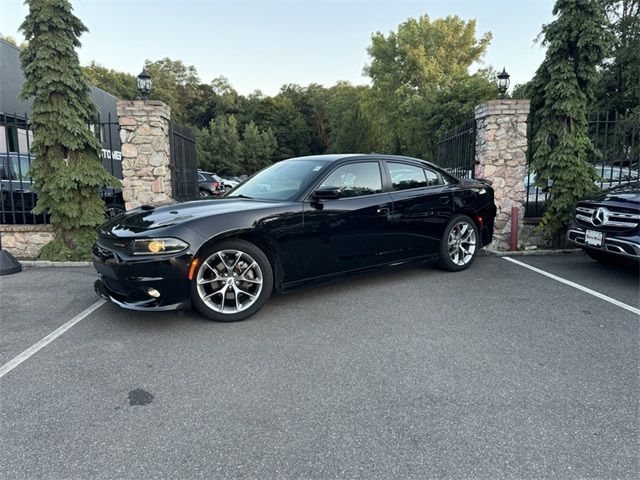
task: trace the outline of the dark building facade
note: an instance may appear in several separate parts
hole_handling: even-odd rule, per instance
[[[32,100],[20,100],[18,97],[25,79],[19,60],[20,49],[0,38],[0,154],[6,158],[7,154],[16,153],[23,155],[28,155],[32,136],[28,128],[28,118],[31,112]],[[94,122],[88,126],[100,140],[103,146],[101,154],[104,167],[118,178],[122,178],[120,146],[116,108],[117,97],[97,87],[90,86],[90,96],[97,109],[98,115]]]

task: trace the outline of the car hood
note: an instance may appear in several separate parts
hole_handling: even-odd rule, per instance
[[[141,206],[115,218],[101,226],[98,230],[100,234],[110,236],[129,236],[148,231],[167,227],[188,222],[203,217],[270,208],[274,207],[274,202],[248,199],[228,198],[224,199],[193,201],[157,207],[149,206]]]
[[[614,187],[606,190],[592,200],[604,202],[628,203],[636,205],[640,205],[640,182],[632,182],[627,184]]]

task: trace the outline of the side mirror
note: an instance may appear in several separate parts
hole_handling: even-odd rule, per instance
[[[317,190],[313,192],[313,198],[316,200],[327,200],[336,199],[340,198],[342,193],[340,187],[324,187]]]

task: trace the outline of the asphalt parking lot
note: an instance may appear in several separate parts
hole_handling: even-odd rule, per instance
[[[136,313],[106,303],[0,378],[0,478],[106,478],[578,478],[638,478],[640,370],[638,361],[640,290],[637,273],[603,266],[583,256],[520,257],[516,260],[580,285],[631,308],[626,308],[502,258],[483,256],[468,271],[447,274],[430,266],[403,268],[273,297],[263,310],[247,321],[229,324],[211,322],[193,313]],[[90,268],[38,268],[1,278],[0,367],[97,301],[91,285],[96,273]]]

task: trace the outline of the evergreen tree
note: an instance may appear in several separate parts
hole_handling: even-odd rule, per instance
[[[543,27],[544,44],[547,48],[546,57],[538,69],[530,85],[533,120],[533,151],[532,170],[536,172],[538,185],[545,188],[549,179],[553,182],[548,206],[539,227],[550,241],[557,244],[562,237],[562,232],[573,215],[577,200],[594,191],[597,175],[589,160],[598,155],[587,134],[587,104],[593,100],[592,92],[597,76],[597,67],[606,54],[610,41],[604,30],[606,22],[604,10],[599,0],[557,0],[553,12],[557,19]]]
[[[81,45],[78,38],[87,28],[73,15],[70,3],[66,0],[26,0],[29,12],[21,27],[28,44],[21,53],[22,66],[26,79],[20,96],[25,99],[34,97],[30,124],[35,136],[32,151],[36,157],[30,170],[38,198],[34,213],[48,212],[56,232],[54,240],[43,248],[42,257],[50,259],[77,259],[89,257],[91,245],[95,239],[95,228],[104,221],[104,205],[99,194],[100,189],[109,186],[117,186],[117,181],[103,167],[99,158],[100,144],[87,125],[96,115],[95,107],[90,101],[89,90],[84,78],[75,49]]]

